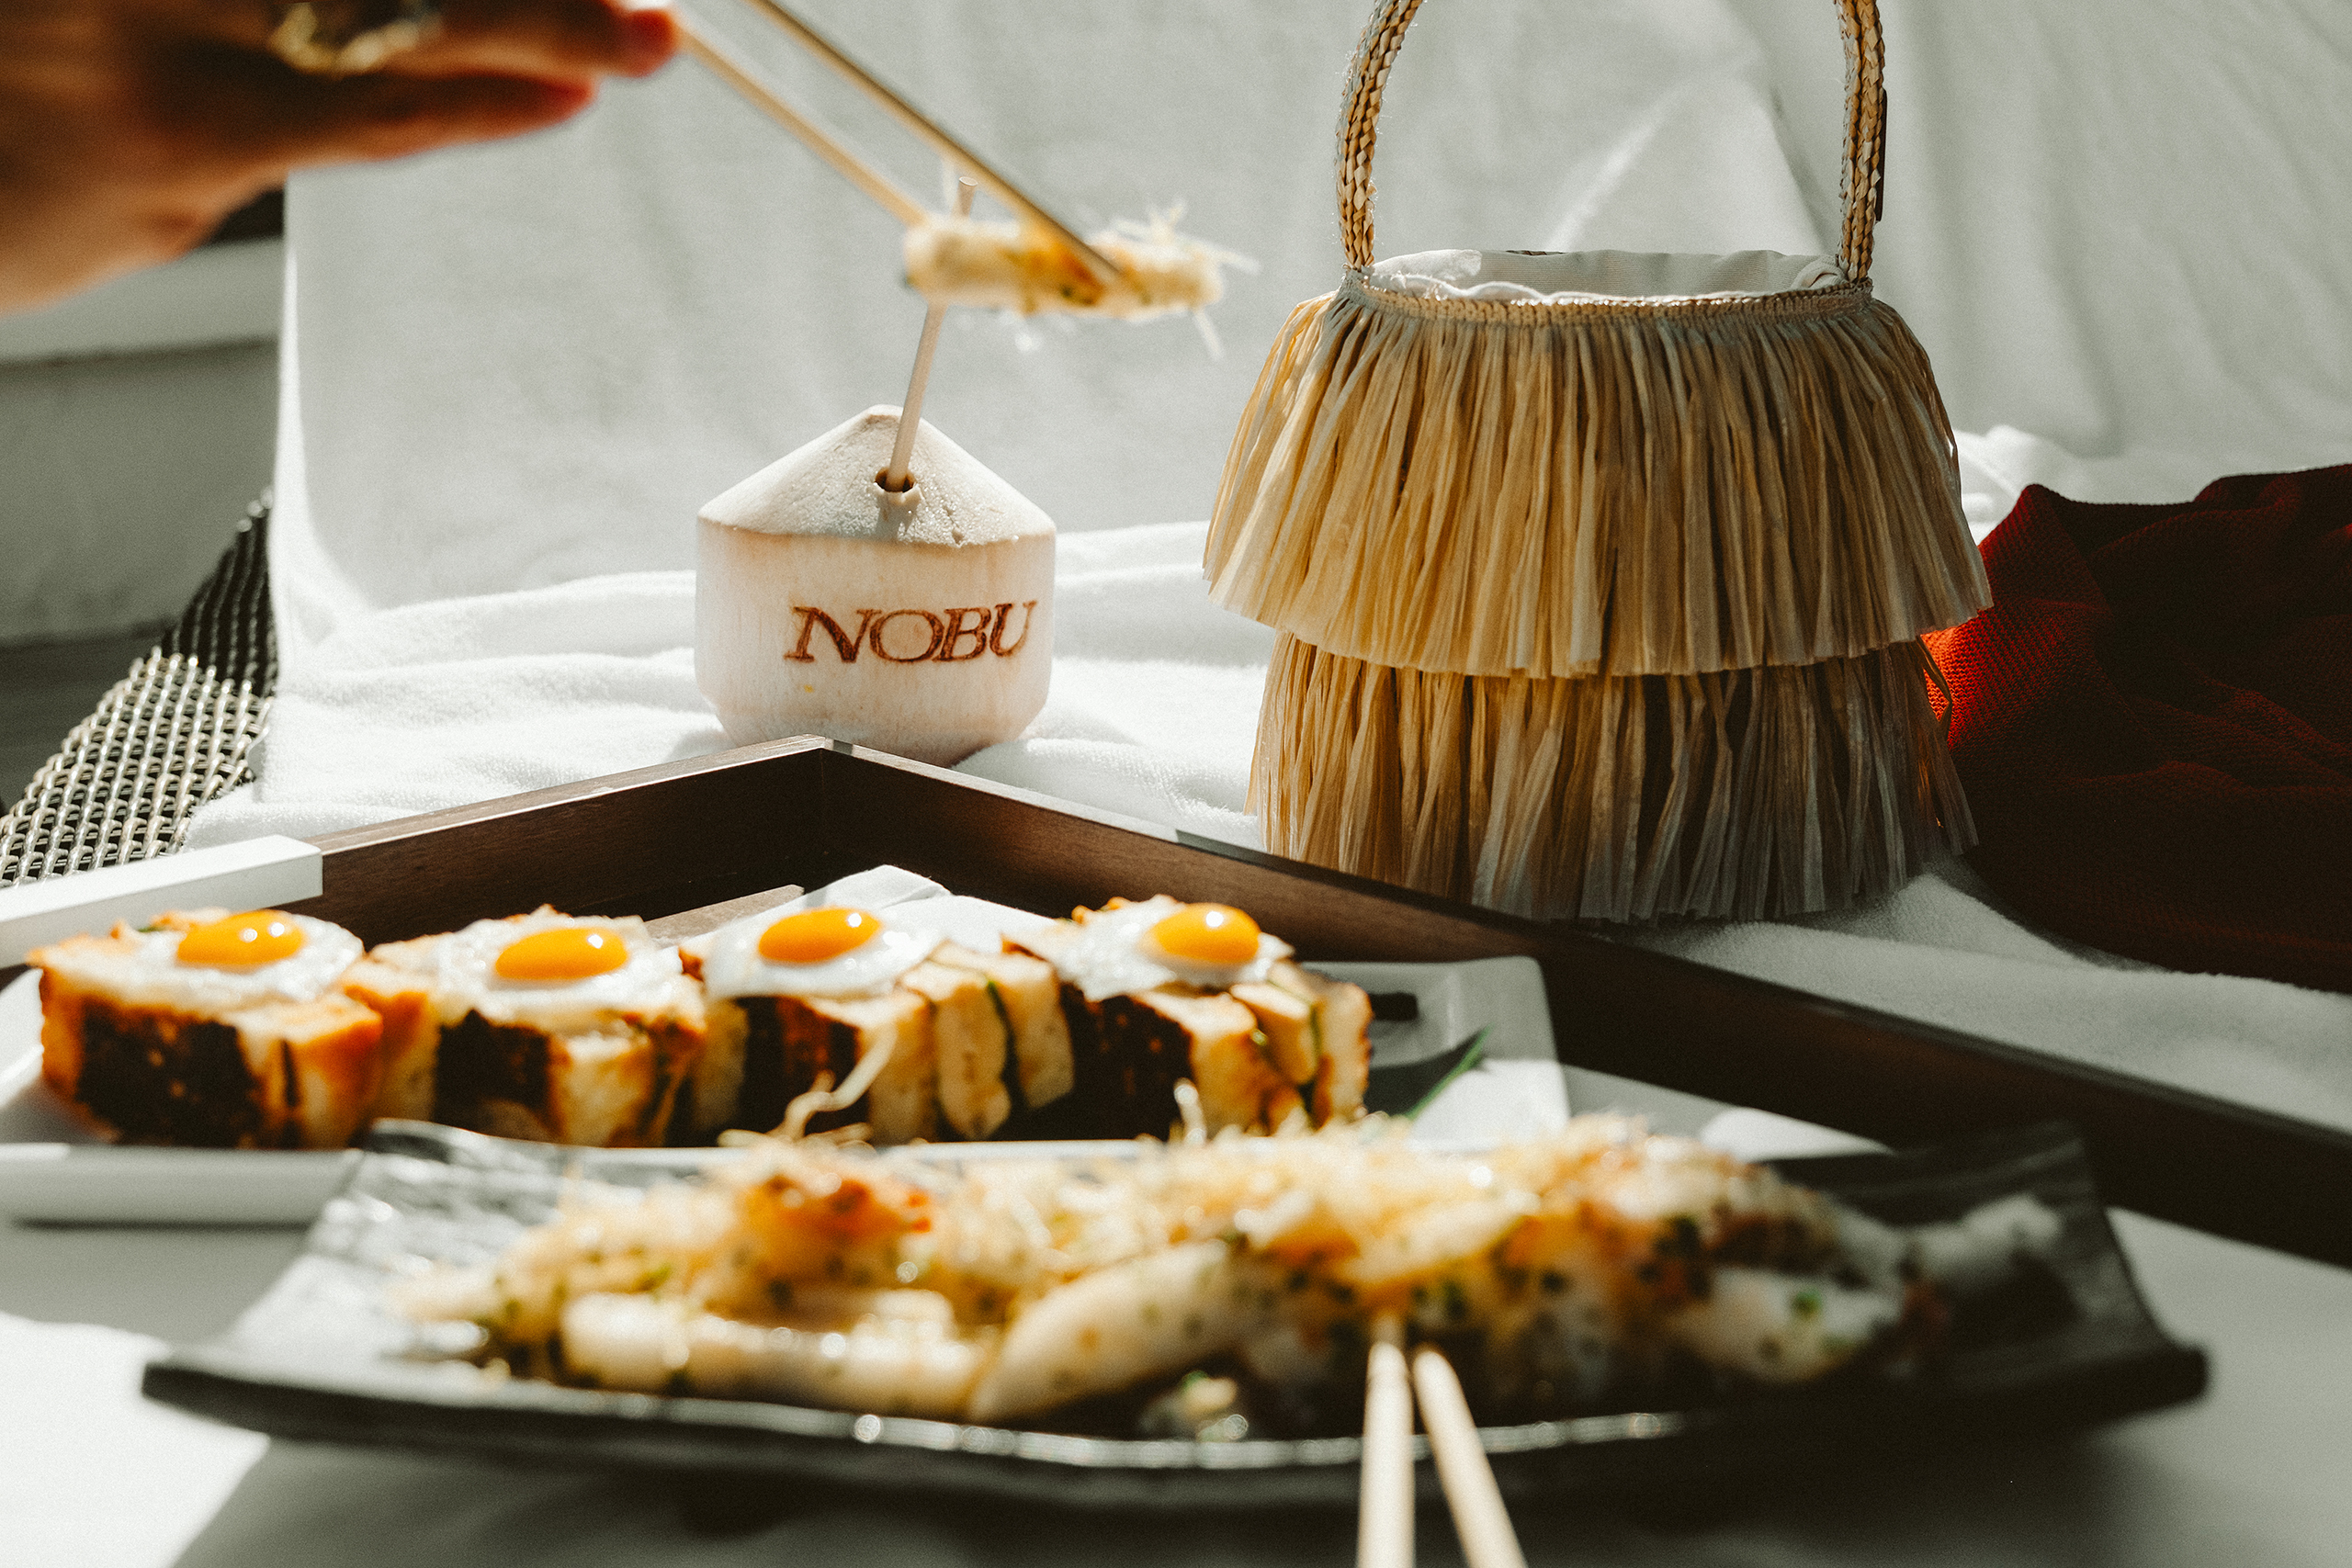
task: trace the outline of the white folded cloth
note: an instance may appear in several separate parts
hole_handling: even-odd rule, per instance
[[[198,815],[192,842],[220,844],[269,832],[320,833],[718,750],[728,742],[693,679],[694,575],[670,570],[594,577],[537,589],[397,607],[349,616],[287,668],[260,753],[256,780]],[[1242,796],[1272,632],[1208,603],[1199,568],[1206,525],[1177,523],[1067,536],[1057,542],[1057,655],[1048,705],[1024,738],[981,752],[964,766],[978,775],[1234,842],[1258,843]]]
[[[693,573],[665,570],[590,578],[538,589],[398,607],[350,618],[286,670],[256,760],[257,784],[236,791],[198,815],[190,838],[196,845],[231,841],[266,832],[313,835],[723,749],[728,741],[693,679]]]

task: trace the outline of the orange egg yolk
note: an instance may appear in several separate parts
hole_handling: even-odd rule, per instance
[[[494,964],[496,974],[506,979],[531,981],[579,980],[615,970],[628,963],[627,945],[616,933],[585,927],[566,927],[540,931],[522,938],[503,949]]]
[[[833,959],[866,942],[882,931],[882,921],[873,914],[851,908],[822,908],[788,915],[769,927],[760,938],[759,952],[763,959],[776,964],[812,964]]]
[[[1248,914],[1230,907],[1216,904],[1192,904],[1155,924],[1151,933],[1159,947],[1173,956],[1204,964],[1237,964],[1251,961],[1259,951],[1261,929]]]
[[[179,963],[208,966],[247,967],[282,961],[301,950],[305,936],[288,916],[275,909],[246,912],[191,930],[183,938],[175,953]]]

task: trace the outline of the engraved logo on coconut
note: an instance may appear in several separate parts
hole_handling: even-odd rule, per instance
[[[897,664],[968,661],[988,655],[1007,659],[1018,654],[1027,641],[1037,600],[985,606],[951,607],[938,612],[917,608],[858,609],[854,630],[821,607],[795,604],[790,609],[799,620],[797,641],[783,657],[788,661],[816,663],[815,636],[821,629],[842,664],[854,664],[868,648],[882,661]],[[1007,637],[1016,612],[1021,624],[1017,637]]]

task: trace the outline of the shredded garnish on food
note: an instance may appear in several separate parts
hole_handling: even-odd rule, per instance
[[[1178,232],[1179,209],[1139,224],[1125,220],[1089,238],[1092,248],[1116,265],[1116,275],[1106,275],[1047,230],[1013,221],[937,216],[907,231],[903,253],[909,281],[933,303],[1003,310],[1025,316],[1049,311],[1095,314],[1133,321],[1180,311],[1202,312],[1223,296],[1222,265],[1255,270],[1250,259]]]
[[[492,1354],[513,1368],[608,1387],[765,1398],[966,1420],[1012,1421],[1122,1398],[1138,1413],[1191,1373],[1230,1379],[1240,1393],[1216,1401],[1217,1430],[1327,1426],[1360,1392],[1370,1325],[1394,1313],[1412,1337],[1447,1345],[1485,1415],[1558,1413],[1650,1389],[1693,1371],[1764,1385],[1805,1382],[1872,1359],[1915,1354],[1940,1321],[1937,1279],[1978,1289],[2054,1240],[2057,1219],[2033,1199],[2006,1198],[1952,1224],[1901,1231],[1690,1139],[1656,1136],[1625,1117],[1591,1115],[1550,1136],[1466,1156],[1417,1146],[1385,1118],[1263,1138],[1229,1132],[1097,1158],[967,1158],[947,1166],[822,1139],[754,1138],[693,1185],[579,1191],[486,1269],[435,1271],[399,1287],[413,1317],[479,1325]]]
[[[1691,1139],[1654,1136],[1626,1117],[1581,1117],[1551,1136],[1462,1156],[1409,1144],[1401,1122],[1369,1120],[1257,1139],[1230,1131],[1091,1159],[907,1159],[826,1138],[742,1138],[743,1155],[689,1185],[568,1191],[557,1214],[481,1269],[447,1269],[403,1281],[399,1298],[415,1319],[474,1323],[504,1366],[603,1386],[745,1397],[1001,1423],[1126,1401],[1135,1427],[1200,1415],[1200,1430],[1318,1429],[1353,1411],[1373,1322],[1395,1314],[1409,1337],[1446,1344],[1487,1416],[1575,1411],[1690,1376],[1786,1385],[1921,1351],[1945,1319],[1940,1291],[1982,1288],[2054,1241],[2059,1221],[2035,1199],[2008,1196],[1950,1224],[1898,1230]],[[1231,1381],[1210,1410],[1159,1398],[1193,1373]]]

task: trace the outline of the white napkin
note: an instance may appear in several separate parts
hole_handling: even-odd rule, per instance
[[[216,1426],[141,1400],[137,1389],[145,1362],[164,1348],[154,1339],[98,1326],[33,1323],[0,1313],[0,1564],[104,1564],[106,1568],[167,1568],[201,1529],[266,1447],[260,1436]]]
[[[1843,1000],[2305,1120],[2352,1129],[2352,997],[2246,977],[2173,973],[2054,939],[2015,919],[1966,865],[1947,861],[1883,899],[1854,911],[1771,922],[1707,922],[1621,933],[1634,944]]]
[[[693,680],[693,573],[669,570],[591,578],[538,589],[393,608],[350,618],[286,670],[256,761],[257,781],[199,812],[191,830],[193,844],[221,843],[272,831],[304,837],[719,750],[728,742]]]

